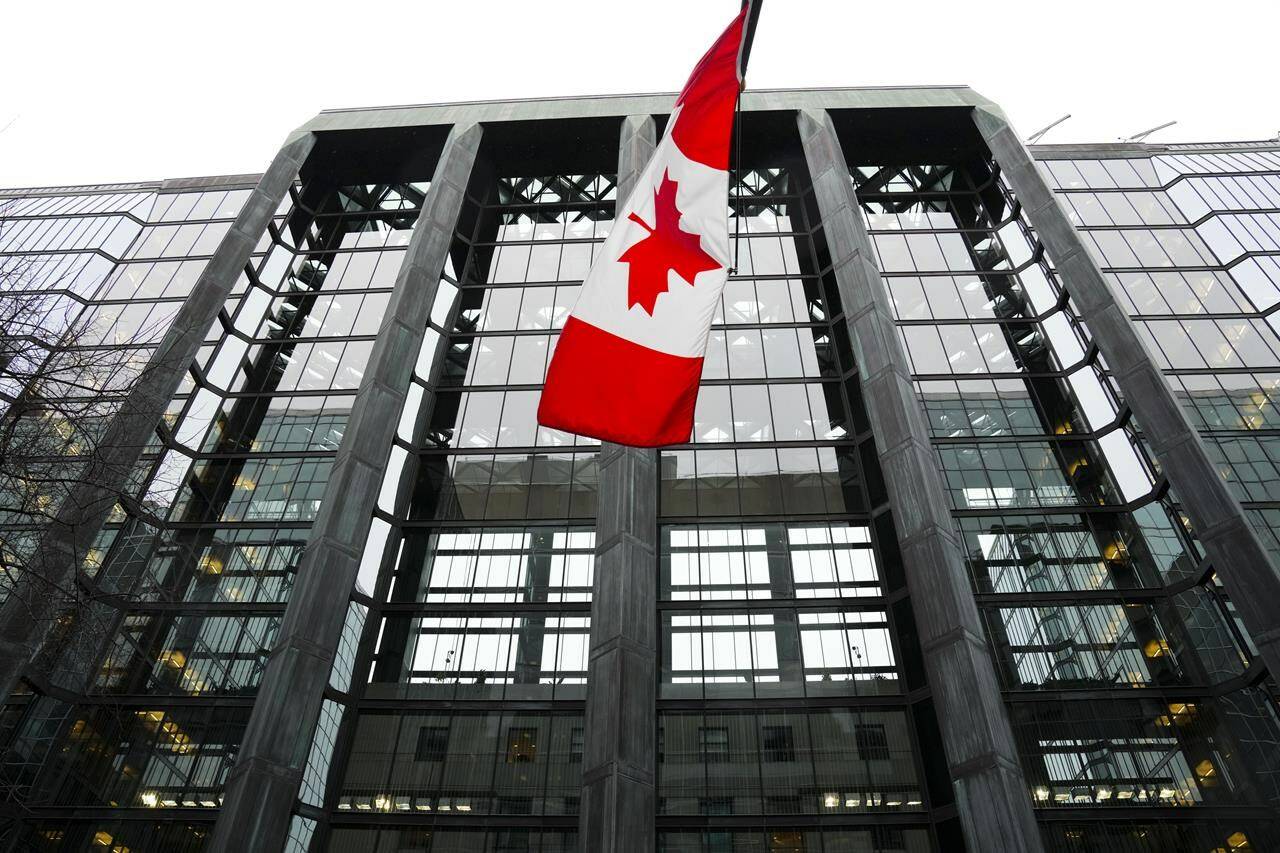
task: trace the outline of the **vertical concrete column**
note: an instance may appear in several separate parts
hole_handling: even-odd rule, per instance
[[[1280,573],[1234,494],[1230,491],[1164,376],[1136,332],[1132,320],[1117,299],[1095,256],[1071,223],[1060,201],[1037,169],[1031,155],[997,107],[975,107],[974,122],[1056,266],[1060,278],[1078,315],[1084,321],[1143,431],[1147,443],[1174,489],[1217,573],[1249,631],[1270,674],[1280,678]]]
[[[658,468],[656,451],[605,443],[599,453],[599,491],[584,732],[584,750],[579,849],[599,853],[651,853],[655,848],[656,673],[657,527]],[[655,147],[655,124],[651,116],[630,116],[623,121],[619,156],[618,205],[622,206]]]
[[[783,610],[773,613],[774,635],[781,689],[803,690],[804,676],[800,626],[797,614],[794,610]],[[764,525],[771,599],[782,601],[795,598],[795,587],[790,558],[789,547],[781,524]]]
[[[228,779],[223,806],[208,849],[225,853],[273,853],[282,850],[338,645],[390,449],[415,364],[481,140],[480,125],[454,126],[441,154],[420,214],[416,223],[327,484],[321,507],[297,570],[297,576],[277,639],[268,661],[236,764]]]
[[[515,658],[515,684],[520,685],[538,685],[541,679],[547,614],[539,612],[522,616],[517,636]],[[542,604],[548,602],[554,531],[550,530],[535,530],[532,534],[529,554],[526,563],[526,602]]]
[[[77,571],[133,473],[146,446],[257,244],[315,143],[315,135],[308,133],[292,138],[278,152],[225,235],[139,377],[112,418],[81,475],[41,537],[31,559],[0,612],[0,698],[7,697],[48,638],[58,612],[66,603],[66,591],[74,586]]]
[[[1009,722],[952,521],[942,478],[896,328],[889,298],[856,197],[852,179],[833,125],[825,111],[802,111],[798,118],[800,134],[858,368],[861,388],[875,437],[901,549],[905,573],[962,825],[971,850],[1019,852],[1042,851],[1029,791],[1019,765]]]

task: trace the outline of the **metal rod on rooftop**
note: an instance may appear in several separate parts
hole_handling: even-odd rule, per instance
[[[1027,141],[1028,144],[1033,144],[1051,130],[1071,118],[1071,114],[1066,114],[1059,118],[1030,136]]]
[[[1169,127],[1177,123],[1175,119],[1130,137],[1123,141],[1136,142],[1140,142],[1150,135],[1158,131]]]

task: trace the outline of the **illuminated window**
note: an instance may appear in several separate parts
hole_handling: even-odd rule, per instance
[[[769,849],[771,853],[805,853],[806,848],[802,833],[798,831],[784,831],[782,832],[771,832],[769,836]]]
[[[536,742],[537,728],[527,728],[513,727],[508,730],[508,741],[507,763],[511,764],[518,763],[531,763],[535,760],[537,748]]]

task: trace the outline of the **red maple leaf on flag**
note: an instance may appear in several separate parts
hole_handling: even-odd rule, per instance
[[[630,246],[618,259],[630,265],[628,281],[628,308],[638,305],[652,317],[657,297],[668,290],[668,272],[673,271],[692,286],[697,273],[718,269],[722,265],[701,248],[699,235],[682,230],[679,225],[682,214],[676,203],[678,182],[671,180],[666,172],[655,194],[655,225],[651,227],[633,211],[628,218],[644,227],[649,234]]]

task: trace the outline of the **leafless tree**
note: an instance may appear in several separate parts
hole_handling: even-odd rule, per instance
[[[37,254],[0,254],[0,702],[11,693],[22,675],[81,695],[92,688],[92,669],[105,640],[114,635],[131,591],[119,589],[99,573],[106,549],[102,521],[107,512],[123,506],[133,518],[151,522],[146,503],[139,500],[142,447],[121,447],[119,421],[130,392],[144,379],[153,344],[163,331],[164,317],[143,328],[120,331],[113,310],[96,310],[89,296],[99,282],[76,280],[55,257]],[[8,816],[24,812],[33,780],[19,755],[0,762],[0,799]],[[126,728],[132,721],[131,710],[101,701],[92,712],[99,728]],[[0,249],[11,249],[4,237],[12,225],[7,206],[0,204]],[[0,818],[0,837],[10,822]],[[76,724],[69,713],[63,727]]]
[[[94,311],[80,294],[87,292],[84,282],[63,280],[47,255],[0,254],[0,644],[0,654],[22,656],[40,645],[23,642],[22,635],[64,634],[73,624],[83,634],[94,602],[105,593],[94,580],[103,557],[97,534],[105,507],[126,506],[132,514],[146,516],[146,508],[134,500],[138,451],[110,445],[109,428],[128,392],[142,379],[155,329],[136,329],[122,340],[109,326],[112,316]],[[0,206],[0,247],[10,221]],[[86,482],[108,486],[86,491]],[[96,619],[112,618],[103,610]]]

